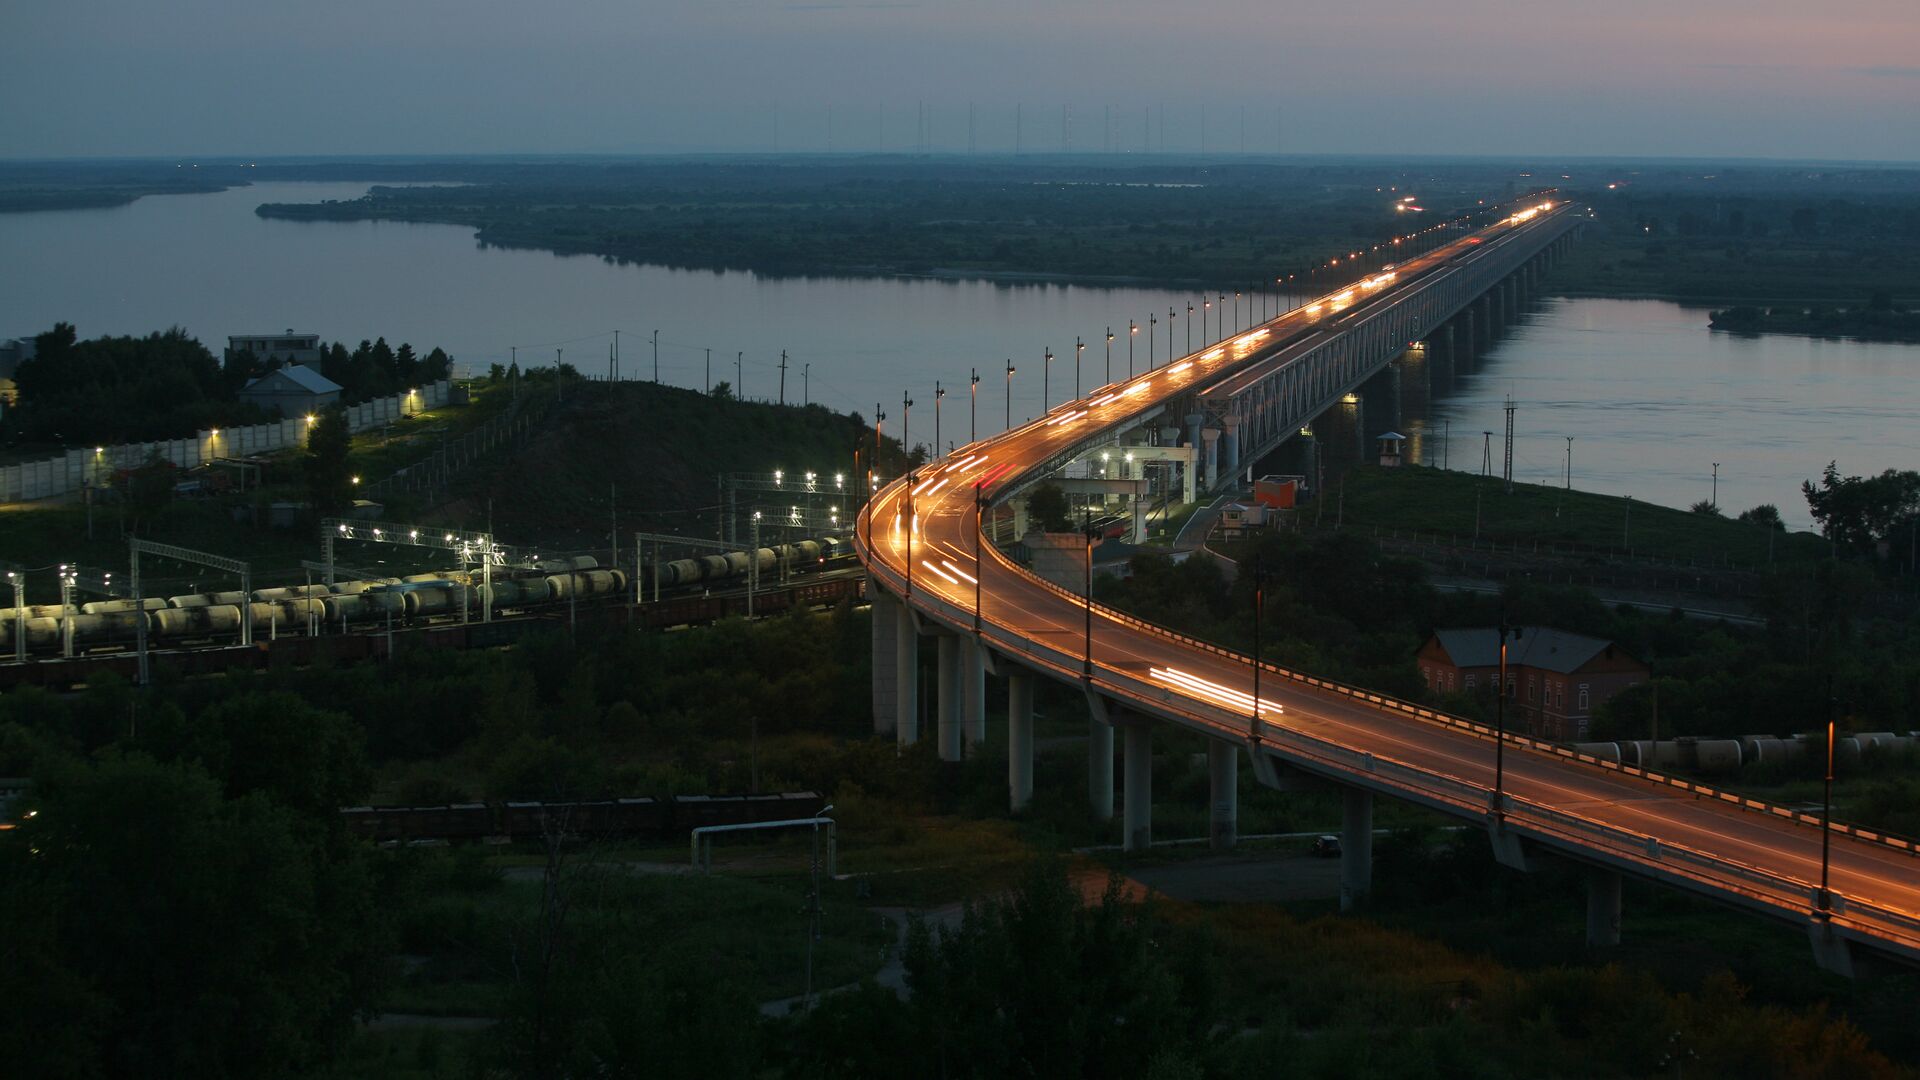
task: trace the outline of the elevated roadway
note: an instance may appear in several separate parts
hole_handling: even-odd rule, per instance
[[[1502,743],[1486,728],[1391,699],[1288,672],[1088,602],[1082,592],[1040,579],[983,538],[981,527],[1021,490],[1137,428],[1205,401],[1232,401],[1262,393],[1275,413],[1266,432],[1248,438],[1249,457],[1277,445],[1292,424],[1370,375],[1365,344],[1398,354],[1421,319],[1426,328],[1535,261],[1574,224],[1571,207],[1548,204],[1514,216],[1144,375],[1097,390],[1017,429],[979,441],[876,492],[855,538],[875,595],[876,723],[906,743],[917,740],[918,637],[940,637],[937,707],[942,753],[957,757],[960,739],[983,739],[984,672],[1006,673],[1010,687],[1010,783],[1016,807],[1031,791],[1031,682],[1037,675],[1084,687],[1094,723],[1089,781],[1094,807],[1112,809],[1112,732],[1124,734],[1124,837],[1129,848],[1148,842],[1151,798],[1148,724],[1170,723],[1210,737],[1216,820],[1231,834],[1233,776],[1240,748],[1266,784],[1333,783],[1347,791],[1347,880],[1355,896],[1367,887],[1372,795],[1389,795],[1484,826],[1500,861],[1523,869],[1547,853],[1591,866],[1588,938],[1600,944],[1618,940],[1620,873],[1632,874],[1807,928],[1820,964],[1850,974],[1871,955],[1920,963],[1920,859],[1907,842],[1837,825],[1823,831],[1817,818],[1590,758],[1509,733]],[[1831,843],[1827,888],[1821,891],[1822,840]]]

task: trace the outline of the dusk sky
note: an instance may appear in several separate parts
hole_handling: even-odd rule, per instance
[[[1207,150],[1292,153],[1637,155],[1920,160],[1920,5],[1911,0],[1615,0],[1439,0],[1352,0],[1281,5],[1255,0],[935,0],[895,3],[627,0],[347,0],[294,4],[268,0],[76,0],[66,3],[0,0],[7,59],[0,67],[0,156],[383,154],[907,149],[919,139],[915,115],[926,102],[934,151],[967,150],[971,102],[974,145],[983,152],[1013,149],[1016,102],[1026,150],[1199,150]]]

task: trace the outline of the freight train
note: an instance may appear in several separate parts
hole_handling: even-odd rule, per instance
[[[810,817],[824,804],[818,792],[805,791],[763,795],[710,796],[695,795],[568,802],[506,802],[421,806],[370,806],[343,808],[340,813],[354,834],[381,843],[490,839],[537,840],[552,836],[581,839],[670,834],[702,826],[789,820]]]
[[[237,638],[244,618],[255,638],[314,632],[345,632],[354,627],[458,617],[479,618],[487,607],[498,613],[580,600],[625,596],[633,580],[627,570],[602,568],[592,556],[542,561],[529,567],[497,568],[489,578],[474,570],[433,572],[399,577],[233,591],[146,598],[139,603],[124,599],[89,602],[63,609],[58,604],[0,608],[0,660],[16,654],[16,634],[24,634],[28,652],[41,655],[93,649],[132,647],[143,623],[150,646],[170,647]],[[648,586],[656,576],[661,592],[715,584],[745,577],[756,559],[761,575],[818,570],[850,550],[839,538],[824,538],[699,558],[645,564]]]

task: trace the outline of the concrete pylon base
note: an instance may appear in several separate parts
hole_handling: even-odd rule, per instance
[[[1210,811],[1210,846],[1216,850],[1231,850],[1237,843],[1237,769],[1239,745],[1215,740],[1208,743]]]
[[[1010,810],[1016,813],[1024,809],[1031,800],[1033,788],[1033,684],[1031,675],[1011,671],[1008,676],[1009,698],[1009,718],[1008,769]]]
[[[1144,722],[1130,722],[1124,727],[1123,759],[1125,772],[1123,849],[1127,851],[1147,851],[1151,842],[1151,727]]]
[[[1341,840],[1341,870],[1340,907],[1342,911],[1351,910],[1370,893],[1373,831],[1372,824],[1372,794],[1363,789],[1349,787],[1343,791],[1343,816]]]

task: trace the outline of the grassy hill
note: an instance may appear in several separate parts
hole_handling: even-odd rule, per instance
[[[855,450],[864,469],[873,429],[859,416],[835,413],[821,406],[782,406],[710,397],[699,392],[646,382],[573,386],[528,442],[474,466],[453,485],[454,498],[429,511],[435,521],[477,527],[491,516],[495,533],[510,543],[537,543],[567,550],[603,547],[616,518],[624,547],[635,530],[713,537],[722,500],[719,478],[726,473],[783,474],[784,481],[803,491],[806,471],[818,473],[817,504],[823,512],[831,504],[835,473],[845,474],[848,508],[857,505]],[[804,499],[771,492],[738,496],[742,523],[756,505],[771,517]],[[900,449],[891,439],[883,450],[882,473],[897,472]]]

